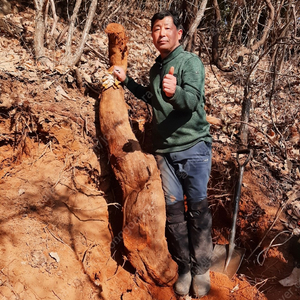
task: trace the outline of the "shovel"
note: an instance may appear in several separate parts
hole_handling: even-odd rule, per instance
[[[239,268],[243,259],[245,253],[245,249],[237,247],[235,244],[236,224],[239,206],[244,169],[246,165],[249,161],[252,155],[252,150],[246,149],[238,150],[237,155],[237,160],[239,167],[239,179],[237,183],[235,196],[234,201],[234,208],[232,224],[229,241],[229,245],[222,245],[216,244],[213,251],[212,261],[212,265],[210,269],[215,272],[226,274],[230,278],[232,278]],[[240,162],[239,154],[247,154],[247,157],[243,163]]]

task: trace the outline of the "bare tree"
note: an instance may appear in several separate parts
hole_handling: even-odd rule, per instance
[[[34,43],[35,55],[37,61],[46,59],[45,58],[44,38],[45,34],[45,23],[47,6],[48,0],[34,0],[35,10],[36,10],[35,23]]]
[[[76,48],[73,53],[72,48],[73,44],[72,43],[75,30],[77,22],[78,14],[83,0],[77,0],[71,17],[68,25],[59,37],[59,40],[65,34],[67,33],[67,36],[65,48],[66,48],[65,55],[61,63],[67,67],[72,67],[76,65],[79,61],[83,51],[85,43],[86,43],[93,19],[96,11],[98,0],[92,0],[90,5],[88,14],[83,31],[81,37],[80,41],[76,44]],[[34,0],[35,10],[36,10],[34,43],[35,53],[36,60],[44,64],[49,60],[45,55],[45,40],[48,16],[49,8],[49,4],[51,4],[52,13],[53,17],[53,22],[50,34],[50,37],[53,36],[56,26],[58,18],[57,18],[55,5],[54,0]]]
[[[189,44],[197,30],[197,28],[199,25],[204,15],[205,10],[207,5],[208,0],[202,0],[200,7],[193,22],[191,22],[191,24],[186,35],[182,44],[185,49]]]
[[[97,5],[97,0],[92,0],[89,10],[84,29],[82,33],[81,40],[79,44],[76,48],[76,52],[72,55],[72,39],[74,31],[76,19],[81,5],[81,0],[77,0],[75,6],[73,13],[73,14],[70,19],[69,27],[66,45],[66,52],[65,56],[63,60],[63,64],[67,66],[71,67],[77,64],[80,59],[82,53],[84,48],[84,46],[87,40],[89,31],[94,17]]]
[[[248,48],[247,48],[242,51],[241,51],[240,55],[250,54],[252,52],[258,49],[265,43],[268,35],[271,29],[274,19],[275,12],[274,11],[274,7],[270,0],[264,0],[265,4],[266,3],[268,11],[269,11],[266,24],[264,27],[261,38],[254,43]]]

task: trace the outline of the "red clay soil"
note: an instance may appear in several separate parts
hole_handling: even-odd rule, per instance
[[[231,280],[225,274],[215,273],[211,272],[211,280],[212,284],[211,286],[211,290],[208,296],[204,297],[203,296],[203,300],[209,300],[232,299],[241,300],[248,299],[268,299],[258,291],[256,287],[251,286],[249,282],[245,280],[235,277]]]
[[[56,116],[44,112],[53,126],[48,128],[44,125],[53,141],[50,146],[39,144],[32,139],[27,138],[28,154],[24,154],[18,162],[13,160],[18,152],[9,144],[1,146],[0,156],[2,163],[0,188],[1,194],[1,255],[0,260],[1,270],[0,279],[4,284],[0,286],[0,294],[3,300],[10,299],[57,299],[57,295],[62,299],[78,299],[77,294],[92,299],[126,300],[147,299],[166,300],[177,299],[171,288],[146,285],[135,273],[116,261],[114,253],[109,250],[113,237],[108,229],[116,224],[109,224],[107,208],[107,203],[116,202],[108,179],[111,175],[107,169],[107,158],[103,153],[97,157],[91,140],[82,137],[78,125],[70,117]],[[249,265],[245,259],[238,274],[231,281],[227,276],[211,272],[211,291],[203,300],[252,299],[299,299],[299,291],[296,287],[286,288],[279,285],[278,280],[287,277],[292,271],[293,263],[287,252],[280,248],[268,252],[267,258],[263,267],[258,266],[253,259]],[[247,248],[247,254],[261,239],[268,225],[272,222],[277,206],[268,206],[268,198],[258,185],[250,170],[246,170],[241,200],[240,215],[238,226],[238,242],[242,241]],[[230,209],[226,207],[221,219],[214,215],[214,238],[226,243],[230,226]],[[9,132],[9,120],[4,118],[1,124],[2,132]],[[32,109],[31,114],[37,114],[37,104],[30,103],[30,98],[28,104]],[[51,102],[51,93],[48,101],[43,95],[43,108]],[[71,100],[63,104],[76,109],[76,104]],[[48,253],[57,253],[61,261],[54,260]],[[92,111],[92,102],[90,97],[87,108],[86,112]],[[14,89],[22,91],[23,85],[14,85]],[[35,283],[38,277],[41,289]],[[283,230],[276,226],[273,230]],[[219,153],[214,158],[223,156]],[[214,161],[215,169],[218,162]],[[74,114],[70,108],[69,114]]]
[[[260,300],[268,299],[262,294],[258,291],[256,287],[252,286],[246,279],[241,279],[236,276],[232,279],[229,279],[226,275],[218,273],[210,272],[211,280],[211,289],[208,295],[201,298],[201,299],[206,300],[229,300],[227,299],[244,300],[246,299],[253,300],[255,299]],[[166,299],[170,300],[181,299],[179,300],[188,299],[193,299],[188,297],[177,297],[167,288],[164,289],[160,288],[156,288],[158,292],[155,292],[155,288],[152,288],[151,291],[154,298],[152,299]]]
[[[25,65],[14,70],[13,59],[11,67],[14,71],[10,74],[8,69],[0,73],[1,98],[0,119],[0,300],[34,300],[38,299],[57,300],[101,300],[172,300],[177,299],[172,289],[149,285],[142,281],[129,264],[122,243],[112,247],[119,231],[113,232],[112,227],[122,228],[122,210],[119,199],[113,184],[113,175],[108,163],[108,157],[98,131],[95,113],[97,101],[89,95],[80,94],[77,89],[66,86],[64,79],[49,76],[49,82],[40,81],[29,72],[22,71]],[[268,246],[272,238],[284,229],[280,222],[284,215],[282,214],[256,253],[248,260],[250,254],[263,238],[273,222],[282,197],[277,195],[276,181],[263,164],[251,162],[245,169],[237,229],[237,244],[246,248],[246,255],[237,275],[231,280],[227,276],[211,272],[211,291],[202,300],[225,300],[229,299],[244,300],[260,299],[277,300],[300,300],[299,286],[283,287],[277,282],[292,273],[294,262],[288,250],[288,244],[270,249],[262,266],[257,263],[257,254]],[[213,213],[213,238],[215,243],[227,243],[230,230],[232,209],[230,205],[236,178],[236,168],[232,149],[216,137],[213,146],[213,165],[209,191],[209,198]],[[20,57],[19,61],[26,61],[30,58],[17,39],[0,36],[0,43],[7,53],[11,49],[17,50],[10,58]],[[140,125],[145,123],[139,111],[132,111],[138,104],[129,102],[131,118],[136,113],[136,122],[131,123],[139,129],[138,133],[144,137]],[[207,67],[207,77],[214,78]],[[279,242],[283,242],[289,236],[283,236]],[[32,13],[26,22],[34,19]],[[61,89],[68,93],[62,97]],[[3,105],[7,99],[10,105]]]

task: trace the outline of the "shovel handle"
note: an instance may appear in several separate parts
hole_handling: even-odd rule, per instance
[[[239,203],[241,192],[242,183],[243,179],[243,175],[245,167],[249,161],[252,156],[253,150],[251,149],[245,149],[237,151],[237,159],[239,166],[239,178],[236,187],[236,191],[234,200],[234,204],[233,219],[231,232],[230,237],[230,243],[234,244],[235,235],[236,229],[236,224],[239,207]],[[240,162],[239,155],[242,154],[248,154],[248,156],[245,161],[241,164]]]
[[[236,188],[236,192],[234,200],[234,209],[233,214],[232,225],[229,239],[228,252],[227,259],[226,257],[225,270],[226,270],[228,266],[232,256],[235,246],[235,242],[236,228],[237,218],[239,207],[239,201],[240,199],[242,182],[244,170],[244,165],[240,165],[239,170],[239,179]]]
[[[241,149],[237,151],[237,159],[236,157],[239,166],[241,167],[241,166],[245,167],[251,158],[253,154],[253,151],[254,150],[246,148],[248,149]],[[240,159],[240,154],[248,154],[248,155],[245,161],[241,164]]]
[[[244,150],[239,150],[237,153],[237,159],[239,166],[239,178],[236,187],[236,191],[234,201],[234,208],[233,215],[232,226],[229,239],[229,245],[228,254],[225,265],[225,269],[227,268],[231,259],[235,246],[235,242],[236,228],[237,218],[239,207],[239,203],[241,192],[242,183],[243,179],[243,175],[246,164],[248,163],[252,155],[252,149],[242,149]],[[242,154],[248,154],[248,156],[242,165],[239,160],[239,155]]]

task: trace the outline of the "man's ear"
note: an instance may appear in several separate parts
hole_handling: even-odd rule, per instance
[[[182,37],[183,33],[183,31],[184,30],[180,29],[178,31],[178,41],[180,41]]]

